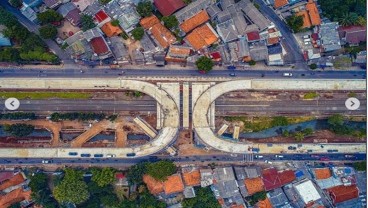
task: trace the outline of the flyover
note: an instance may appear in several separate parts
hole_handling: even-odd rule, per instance
[[[96,79],[89,79],[71,78],[67,79],[59,78],[43,78],[39,79],[35,78],[2,78],[0,81],[0,89],[41,89],[45,90],[62,89],[123,89],[143,92],[144,93],[154,98],[162,109],[161,111],[163,116],[162,121],[162,128],[156,137],[150,142],[140,146],[128,148],[20,148],[0,148],[0,157],[29,157],[33,158],[48,157],[52,158],[55,157],[71,157],[68,152],[77,152],[81,154],[114,154],[120,158],[126,158],[128,153],[135,153],[135,157],[140,157],[150,155],[159,152],[174,141],[178,133],[180,125],[179,118],[179,105],[168,92],[151,83],[132,80],[126,80],[114,78]]]
[[[271,145],[266,144],[248,143],[237,142],[232,140],[226,140],[216,135],[211,128],[211,121],[207,118],[215,115],[208,116],[210,107],[215,100],[220,96],[225,93],[238,90],[329,90],[333,91],[338,90],[366,90],[366,84],[365,80],[294,80],[290,79],[278,80],[267,79],[259,80],[254,80],[239,80],[219,83],[204,91],[195,102],[193,110],[193,127],[197,136],[207,147],[230,153],[239,153],[237,154],[251,153],[253,148],[259,148],[261,153],[267,153],[269,148],[278,149],[282,152],[288,152],[288,146],[295,145],[294,143],[286,144],[275,144]],[[310,144],[302,143],[302,152],[327,152],[328,149],[334,149],[347,152],[365,152],[366,146],[365,144],[324,144],[321,148],[321,144]]]

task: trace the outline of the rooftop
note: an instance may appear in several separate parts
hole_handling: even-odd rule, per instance
[[[1,184],[0,185],[0,191],[4,191],[3,190],[13,186],[15,186],[25,181],[25,179],[21,173],[15,175],[13,175],[15,176],[7,180]]]
[[[200,185],[201,177],[199,170],[193,170],[195,171],[187,172],[183,173],[183,179],[186,186],[196,186]]]
[[[339,203],[353,199],[358,197],[359,195],[359,191],[356,185],[349,186],[345,186],[342,185],[338,186],[327,189],[327,191],[329,194],[334,204]]]
[[[258,208],[273,208],[273,207],[270,200],[267,198],[264,200],[260,201],[256,204]]]
[[[13,204],[24,200],[31,200],[31,190],[25,191],[21,187],[14,190],[9,193],[0,196],[0,207],[9,207]]]
[[[306,9],[308,12],[312,26],[320,25],[321,23],[321,21],[318,9],[317,8],[316,2],[313,0],[309,0],[307,4],[306,5]]]
[[[321,40],[322,45],[324,50],[324,52],[328,52],[341,49],[341,45],[339,35],[337,30],[339,26],[338,22],[332,22],[328,23],[325,23],[321,24],[319,32],[319,36]]]
[[[178,26],[186,33],[187,33],[194,29],[195,28],[203,24],[209,20],[210,18],[206,11],[204,10],[201,11],[195,15],[186,20]]]
[[[216,181],[220,181],[235,180],[234,172],[232,167],[224,167],[222,168],[218,167],[213,170]]]
[[[268,169],[264,169],[262,172],[262,176],[265,188],[266,191],[281,187],[282,186],[286,184],[291,182],[296,179],[294,172],[295,171],[289,170],[279,171],[279,172],[274,168],[270,168]]]
[[[72,2],[68,2],[68,3],[61,5],[57,10],[57,12],[61,14],[64,17],[66,17],[68,13],[77,8]]]
[[[272,190],[267,193],[267,196],[274,208],[275,207],[284,207],[284,206],[289,204],[289,201],[285,194],[281,188],[277,188],[277,189]]]
[[[122,33],[123,31],[119,28],[121,27],[115,26],[114,26],[110,23],[112,22],[109,22],[105,24],[101,27],[101,29],[106,35],[108,37],[116,36]]]
[[[155,6],[158,10],[163,16],[168,16],[172,14],[178,10],[184,7],[185,5],[183,1],[181,0],[154,0],[153,2]]]
[[[342,26],[338,28],[340,38],[343,39],[345,39],[346,42],[352,44],[358,44],[361,42],[362,42],[366,41],[367,37],[367,28],[364,26]]]
[[[98,56],[106,54],[108,51],[109,53],[109,49],[103,37],[95,37],[97,38],[93,38],[90,42],[93,50]]]
[[[274,8],[276,9],[284,6],[288,4],[289,3],[288,0],[275,0],[274,3]]]
[[[216,42],[217,42],[218,38],[217,34],[216,33],[211,26],[207,23],[206,24],[195,29],[190,33],[185,38],[194,49],[197,50],[207,47]]]
[[[235,27],[233,19],[230,19],[226,21],[219,24],[217,24],[217,31],[222,40],[226,43],[227,42],[229,42],[238,39],[238,34],[236,26]]]
[[[183,192],[184,190],[184,185],[180,174],[174,174],[176,175],[169,176],[165,182],[164,181],[164,186],[163,188],[166,195],[172,194],[174,193]]]
[[[163,184],[163,182],[161,182],[146,174],[146,175],[143,176],[143,180],[151,194],[156,195],[164,191]]]
[[[264,190],[264,187],[262,179],[259,177],[257,178],[251,178],[253,179],[247,178],[244,181],[244,183],[245,185],[249,195],[252,195],[256,193]]]
[[[175,15],[179,22],[183,22],[196,14],[202,10],[206,9],[211,3],[211,1],[205,0],[196,0],[198,1],[194,1],[183,8],[174,14]]]
[[[160,23],[159,24],[155,24],[155,25],[151,27],[150,31],[155,39],[162,48],[166,48],[170,46],[172,43],[176,42],[176,39],[174,35],[165,27]]]
[[[102,10],[101,10],[95,14],[95,16],[96,20],[100,23],[107,19],[108,18],[110,17]]]
[[[76,6],[80,11],[84,11],[87,7],[95,2],[95,0],[72,0],[73,4],[77,5]]]
[[[160,23],[160,20],[154,15],[147,17],[141,19],[140,21],[140,25],[145,29],[149,29],[155,25],[156,24]]]
[[[301,183],[294,185],[295,189],[298,193],[301,198],[305,204],[309,204],[310,203],[318,200],[322,198],[321,197],[313,183],[309,180],[308,180]]]
[[[314,173],[317,180],[323,179],[327,179],[331,177],[332,176],[331,172],[329,168],[317,168],[319,169],[314,169]]]
[[[59,0],[43,0],[43,1],[47,7],[52,8],[56,7],[57,5],[61,4],[61,1]]]
[[[254,31],[246,33],[247,39],[250,43],[252,41],[256,41],[260,40],[260,36],[258,31]]]

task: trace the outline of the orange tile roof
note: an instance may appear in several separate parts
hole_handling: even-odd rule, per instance
[[[156,180],[152,177],[148,175],[144,175],[143,177],[143,181],[147,186],[147,187],[150,192],[150,193],[155,195],[160,193],[164,191],[163,187],[163,183],[157,180]]]
[[[1,191],[7,188],[18,185],[23,182],[25,181],[25,179],[21,173],[18,174],[1,184],[0,185],[0,191]]]
[[[284,6],[289,3],[288,0],[275,0],[274,3],[274,8],[276,9],[281,7]]]
[[[231,205],[230,208],[245,208],[244,205]]]
[[[154,15],[151,16],[143,18],[140,20],[140,24],[144,29],[148,29],[155,25],[156,24],[160,23],[160,20]]]
[[[259,201],[256,205],[256,207],[261,208],[271,208],[273,207],[269,199],[269,198],[264,199],[266,200]]]
[[[153,36],[161,46],[161,47],[165,49],[166,48],[176,41],[176,39],[174,35],[165,27],[160,23],[153,25],[150,30]]]
[[[194,171],[183,173],[183,179],[186,186],[195,186],[200,185],[201,177],[199,170],[194,170]]]
[[[275,44],[279,42],[279,37],[274,37],[272,38],[268,38],[268,41],[267,41],[269,45],[271,45]]]
[[[256,177],[258,178],[248,178],[244,180],[244,183],[249,194],[250,195],[252,195],[256,193],[264,190],[264,185],[262,180],[261,177]]]
[[[218,40],[218,36],[217,35],[209,25],[208,23],[195,29],[190,33],[186,36],[186,39],[192,47],[196,50],[202,49],[203,48],[209,46],[214,43]]]
[[[164,183],[164,191],[166,195],[180,192],[182,192],[184,191],[184,185],[180,174],[175,174],[173,175],[168,177],[166,181]]]
[[[31,190],[27,191],[23,191],[23,188],[18,188],[4,195],[0,195],[0,207],[8,207],[13,204],[25,200],[30,200],[31,198]]]
[[[314,170],[316,179],[320,180],[321,179],[326,179],[331,177],[332,175],[331,176],[331,171],[327,168],[318,168],[320,169],[316,169]]]
[[[313,26],[320,25],[321,23],[320,15],[317,8],[316,4],[317,3],[312,0],[309,0],[306,6],[307,11],[308,11],[311,22],[311,23]]]
[[[202,11],[198,13],[190,18],[184,21],[179,27],[186,33],[190,32],[192,30],[198,26],[199,26],[208,21],[210,18],[209,16],[205,10],[202,10]]]
[[[328,189],[327,190],[334,204],[339,203],[353,199],[358,197],[359,195],[359,191],[356,185],[347,186],[341,185],[340,186],[336,186]]]
[[[105,24],[101,27],[101,29],[106,35],[107,36],[109,37],[116,36],[122,33],[123,31],[121,30],[119,26],[114,26],[110,23],[112,22],[109,22]]]
[[[303,28],[308,28],[312,26],[312,25],[308,12],[304,10],[305,11],[301,11],[296,14],[298,16],[302,16],[303,18]]]

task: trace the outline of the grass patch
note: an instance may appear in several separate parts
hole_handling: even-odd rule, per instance
[[[309,92],[305,94],[304,95],[304,99],[314,99],[318,97],[320,95],[318,93],[314,92]]]
[[[351,97],[356,97],[358,95],[354,92],[349,92],[348,95],[349,99]]]
[[[12,97],[14,97],[18,99],[47,99],[51,98],[70,99],[88,99],[92,97],[92,93],[80,92],[0,92],[0,96],[2,99],[6,99]]]
[[[279,123],[275,121],[274,117],[258,117],[248,118],[244,116],[233,116],[231,117],[225,117],[224,119],[229,122],[240,121],[244,123],[244,132],[257,132],[270,128],[275,127],[275,124]],[[288,125],[302,122],[309,121],[315,119],[314,117],[310,116],[302,116],[300,117],[286,117],[288,124]]]

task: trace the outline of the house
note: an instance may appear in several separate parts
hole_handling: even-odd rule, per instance
[[[252,166],[248,167],[244,167],[245,172],[246,176],[246,178],[255,178],[261,176],[260,169],[259,167],[255,166]]]
[[[367,36],[367,30],[366,26],[340,26],[338,29],[340,39],[342,40],[342,44],[343,46],[346,42],[347,43],[354,46],[359,45],[360,42],[366,42]]]
[[[184,172],[182,173],[183,177],[184,183],[186,186],[199,186],[201,181],[201,175],[199,170],[193,170],[189,172]]]
[[[143,18],[140,20],[140,24],[144,29],[148,29],[152,28],[155,24],[159,24],[160,22],[160,20],[154,15],[151,16]]]
[[[68,45],[67,49],[66,47],[66,52],[71,55],[72,58],[77,59],[90,59],[90,58],[93,54],[92,49],[90,45],[86,39],[85,40],[84,33],[81,31],[79,31],[65,40],[64,43]]]
[[[141,40],[140,41],[140,51],[143,53],[145,62],[147,64],[154,64],[155,62],[154,57],[155,53],[159,52],[160,50],[160,48],[150,36],[145,33]]]
[[[260,40],[260,35],[258,31],[250,31],[252,32],[248,32],[247,31],[246,36],[248,42],[255,42]]]
[[[270,65],[276,66],[280,65],[284,65],[283,54],[283,52],[281,44],[273,44],[275,45],[268,46],[268,60],[267,64]]]
[[[166,55],[165,60],[168,62],[179,62],[186,63],[187,59],[190,55],[191,51],[191,48],[189,47],[183,46],[171,45]],[[185,182],[185,178],[184,176],[184,180]]]
[[[224,181],[235,180],[235,177],[234,172],[232,167],[225,167],[221,168],[216,168],[213,170],[213,174],[216,181]]]
[[[181,0],[153,0],[153,3],[159,12],[164,16],[169,16],[171,15],[182,8],[185,7],[185,3]]]
[[[118,36],[112,36],[114,37],[110,37],[109,40],[111,43],[110,47],[114,56],[115,60],[116,60],[117,64],[125,64],[130,63],[130,58],[129,54],[128,49],[124,44],[122,38]],[[147,135],[143,135],[145,136],[141,136],[137,138],[142,139],[148,138],[149,141],[149,137],[144,137]],[[132,134],[128,134],[127,139],[132,139]]]
[[[182,178],[180,174],[175,174],[168,177],[167,178],[164,182],[163,185],[164,193],[167,195],[169,195],[182,192],[184,191],[184,184],[182,180]]]
[[[108,22],[112,21],[111,20],[111,19],[106,13],[104,10],[99,10],[94,16],[95,21],[96,21],[98,26],[100,27],[107,23]]]
[[[261,14],[259,10],[255,7],[253,3],[248,0],[241,0],[241,1],[237,3],[235,7],[242,10],[241,11],[244,13],[246,19],[250,22],[256,25],[260,31],[262,31],[266,29],[270,26],[272,25],[271,21],[269,20]]]
[[[198,1],[194,1],[186,6],[175,13],[174,14],[179,22],[180,23],[181,23],[190,18],[201,11],[201,10],[205,10],[211,3],[211,1],[205,0],[196,0]]]
[[[246,62],[251,60],[250,53],[250,51],[248,43],[245,37],[241,37],[238,41],[228,43],[228,45],[230,52],[231,60],[233,63],[238,62]]]
[[[57,10],[58,13],[60,14],[69,21],[72,25],[77,26],[80,24],[81,20],[80,12],[78,8],[71,2],[68,2],[68,3],[61,5]]]
[[[305,6],[305,10],[300,11],[295,15],[302,16],[303,18],[303,28],[309,28],[313,26],[317,26],[321,24],[321,20],[319,12],[317,8],[316,2],[313,1],[315,0],[309,0],[307,4]]]
[[[215,20],[217,16],[221,11],[219,7],[218,8],[217,4],[212,4],[206,8],[206,10],[208,14],[211,18],[211,20]]]
[[[357,53],[356,57],[353,61],[353,65],[355,66],[359,66],[363,68],[366,68],[367,64],[367,51],[360,51],[362,52]]]
[[[117,36],[123,32],[120,28],[121,27],[115,26],[114,26],[110,23],[112,22],[109,22],[105,24],[101,27],[101,29],[105,34],[108,38],[109,37]]]
[[[296,179],[294,172],[295,171],[290,170],[278,171],[274,168],[270,168],[262,170],[262,177],[265,189],[267,191],[274,189],[279,188],[289,183],[290,183]]]
[[[146,174],[143,177],[143,182],[146,184],[147,188],[151,194],[156,195],[164,191],[164,187],[163,182],[157,180],[150,176]]]
[[[333,187],[326,190],[332,201],[335,206],[340,203],[355,199],[359,197],[359,191],[356,185],[347,186],[341,185],[339,186]]]
[[[82,12],[85,11],[88,6],[96,2],[96,0],[74,0],[70,1]]]
[[[271,203],[272,205],[272,207],[292,208],[293,208],[290,204],[288,200],[288,199],[285,194],[281,188],[277,188],[277,189],[272,190],[267,193],[267,197]]]
[[[28,7],[35,8],[40,6],[43,2],[42,0],[23,0],[22,3],[23,1],[23,6]]]
[[[266,198],[266,199],[259,201],[255,206],[255,208],[273,208],[273,207],[270,200],[268,199],[270,198]]]
[[[255,178],[246,178],[244,181],[245,186],[249,195],[252,195],[258,192],[260,192],[264,190],[264,187],[262,179],[259,177]]]
[[[26,18],[35,23],[38,23],[37,14],[32,8],[27,6],[22,6],[20,10],[21,12]]]
[[[116,185],[123,186],[128,186],[129,184],[126,176],[121,172],[117,172],[116,174],[115,172],[115,178],[117,181]]]
[[[214,30],[210,25],[211,24],[207,23],[206,24],[196,28],[197,29],[195,29],[185,37],[185,39],[188,43],[190,45],[196,50],[199,50],[207,47],[218,41],[218,36]]]
[[[258,42],[254,42],[249,45],[249,51],[251,59],[252,60],[257,61],[261,61],[268,60],[268,49],[266,45],[266,42],[262,41]]]
[[[152,59],[153,57],[153,59],[156,64],[156,66],[165,66],[166,62],[165,64],[165,52],[162,52],[158,53],[153,54]]]
[[[28,186],[29,182],[29,181],[26,177],[23,172],[19,172],[12,175],[11,177],[10,174],[6,173],[4,174],[8,176],[6,176],[2,179],[2,183],[0,185],[0,190],[2,193],[0,196],[0,207],[9,207],[13,204],[24,200],[29,201],[31,201],[31,191]]]
[[[153,15],[149,17],[146,17],[140,20],[140,23],[143,28],[148,30],[148,32],[154,39],[159,46],[163,49],[164,49],[168,48],[171,44],[176,42],[176,37],[164,26],[161,23],[155,15]]]
[[[273,6],[275,9],[278,9],[283,7],[289,4],[288,0],[275,0]]]
[[[319,193],[311,180],[302,180],[304,181],[300,181],[294,184],[293,185],[294,188],[296,192],[299,196],[303,202],[305,206],[312,203],[317,202],[321,200],[321,197]]]
[[[213,184],[213,181],[214,177],[212,169],[200,169],[201,179],[201,187],[206,187]]]
[[[314,176],[317,180],[326,179],[330,178],[332,175],[332,174],[329,168],[317,168],[315,169],[314,170]]]
[[[337,30],[339,26],[338,23],[339,22],[332,22],[328,23],[322,23],[319,29],[319,37],[321,41],[322,52],[330,52],[335,51],[341,49],[341,44],[339,34]]]
[[[206,11],[204,10],[201,11],[183,22],[179,25],[180,29],[186,33],[190,32],[191,31],[195,28],[207,22],[210,18]]]
[[[91,41],[94,38],[102,36],[102,30],[101,32],[100,28],[96,27],[91,29],[90,29],[84,32],[83,31],[83,36],[87,41]]]
[[[45,5],[51,9],[53,9],[59,6],[62,2],[61,0],[44,0],[42,1],[46,4]]]
[[[217,29],[217,31],[223,42],[227,43],[235,40],[238,39],[239,35],[237,29],[237,28],[234,23],[233,19],[230,19],[226,21],[216,25]]]
[[[108,58],[111,54],[111,52],[105,40],[101,35],[100,37],[98,37],[91,39],[90,43],[94,53],[101,59],[103,59]]]
[[[135,5],[129,1],[121,0],[113,0],[106,4],[104,9],[109,15],[112,19],[116,19],[119,20],[119,24],[122,29],[126,32],[128,33],[132,31],[139,22],[141,16],[137,13]]]

